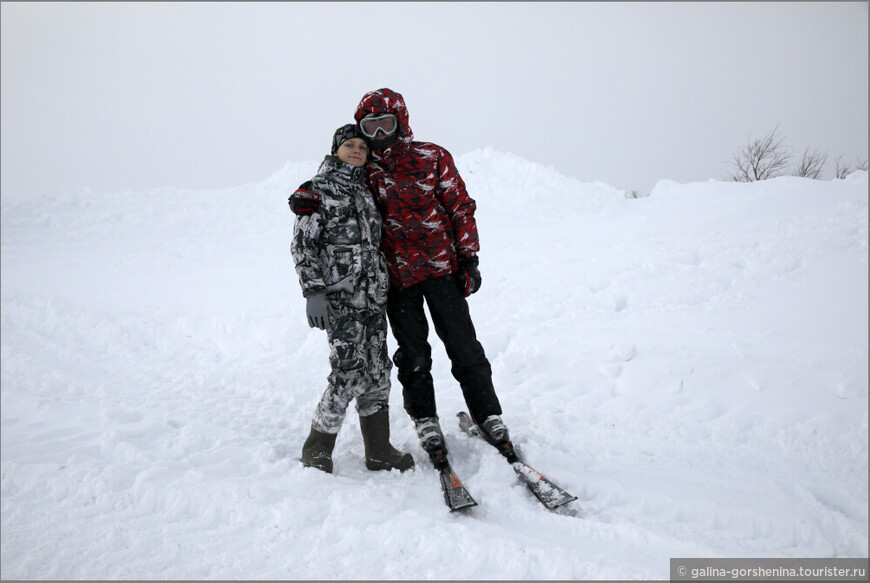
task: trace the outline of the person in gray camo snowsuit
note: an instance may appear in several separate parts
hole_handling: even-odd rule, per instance
[[[326,330],[330,347],[328,384],[314,412],[310,433],[303,446],[301,459],[304,465],[331,473],[333,469],[332,453],[349,404],[355,399],[365,447],[366,467],[371,470],[410,469],[414,464],[412,455],[397,451],[389,442],[390,431],[388,404],[392,364],[387,351],[387,324],[385,309],[389,279],[385,258],[380,250],[382,220],[371,193],[366,185],[364,165],[369,153],[368,143],[355,124],[346,124],[334,133],[331,155],[326,156],[315,177],[300,186],[288,200],[296,216],[291,251],[304,297],[309,326]]]

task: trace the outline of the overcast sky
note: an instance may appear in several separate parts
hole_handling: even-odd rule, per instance
[[[585,181],[602,181],[618,188],[648,192],[660,178],[686,182],[725,178],[733,155],[752,137],[760,137],[777,127],[798,158],[807,147],[829,153],[825,177],[831,179],[836,156],[853,165],[868,156],[868,6],[867,2],[679,3],[459,3],[163,3],[2,3],[2,194],[58,193],[83,188],[109,192],[165,187],[209,189],[262,181],[290,162],[319,160],[327,153],[334,128],[349,122],[363,93],[386,86],[404,94],[416,139],[441,144],[456,156],[488,145]]]

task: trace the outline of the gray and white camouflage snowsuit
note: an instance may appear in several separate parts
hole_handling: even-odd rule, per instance
[[[359,416],[368,417],[388,407],[392,363],[387,352],[387,324],[385,309],[389,279],[385,258],[380,250],[382,221],[372,195],[365,183],[365,170],[345,163],[332,156],[326,156],[315,177],[301,186],[290,198],[292,207],[294,197],[317,197],[320,201],[319,209],[312,214],[296,216],[291,251],[304,297],[308,297],[348,278],[354,291],[327,293],[330,309],[327,331],[330,348],[331,371],[326,389],[315,411],[311,427],[323,433],[337,433],[342,425],[349,404],[354,398]]]

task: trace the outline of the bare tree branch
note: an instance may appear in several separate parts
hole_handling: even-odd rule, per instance
[[[841,162],[842,156],[838,156],[835,161],[835,177],[838,179],[844,179],[854,170],[847,164],[843,166]]]
[[[795,177],[796,176],[814,179],[819,179],[823,168],[827,160],[827,154],[820,154],[817,148],[811,155],[807,147],[794,173]]]
[[[735,171],[730,174],[731,181],[750,182],[770,179],[784,174],[789,162],[790,154],[787,147],[783,145],[784,138],[780,135],[777,127],[762,138],[753,140],[749,139],[746,146],[735,154],[732,161]]]
[[[838,156],[835,162],[835,177],[838,179],[843,179],[853,172],[859,170],[868,171],[868,160],[864,158],[863,162],[859,157],[855,166],[853,167],[848,164],[843,165],[841,162],[842,156]]]

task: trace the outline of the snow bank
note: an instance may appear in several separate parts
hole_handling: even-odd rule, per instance
[[[570,513],[548,513],[528,494],[494,450],[459,433],[454,414],[465,407],[441,345],[433,339],[439,408],[457,471],[480,504],[468,514],[450,514],[442,502],[437,477],[418,447],[394,377],[391,412],[394,444],[414,453],[418,468],[404,475],[367,472],[357,418],[350,413],[337,442],[334,476],[303,468],[296,460],[328,372],[326,336],[308,327],[289,251],[292,220],[285,198],[315,171],[317,162],[291,163],[262,183],[213,191],[163,190],[2,200],[2,578],[31,579],[667,579],[670,557],[863,557],[868,548],[868,361],[867,172],[830,182],[783,177],[757,184],[660,182],[647,198],[633,199],[603,183],[582,183],[514,156],[488,149],[457,156],[457,163],[478,206],[483,286],[470,305],[515,442],[534,466],[580,498]]]

